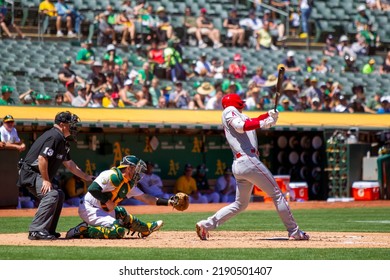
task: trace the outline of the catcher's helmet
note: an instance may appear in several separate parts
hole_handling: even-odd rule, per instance
[[[239,95],[237,94],[226,94],[222,99],[222,105],[224,109],[227,107],[232,106],[240,110],[244,108],[245,106],[245,101],[241,99]]]
[[[130,165],[136,166],[140,159],[133,155],[126,155],[128,156],[124,156],[118,167],[118,168],[122,168],[126,167]]]
[[[121,161],[119,166],[117,167],[118,169],[125,168],[128,166],[135,166],[135,169],[134,174],[132,179],[135,181],[134,185],[142,178],[147,168],[145,162],[142,160],[133,155],[130,155],[123,157],[122,161]]]

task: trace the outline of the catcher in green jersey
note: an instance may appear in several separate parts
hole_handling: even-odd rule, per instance
[[[162,220],[144,223],[133,215],[129,214],[124,207],[117,206],[122,200],[132,197],[145,203],[150,205],[167,206],[171,206],[180,211],[187,209],[189,204],[187,195],[177,194],[168,199],[159,198],[143,193],[137,186],[138,181],[141,179],[146,169],[146,165],[144,161],[133,155],[128,155],[123,158],[119,166],[102,172],[92,183],[88,188],[88,191],[79,207],[78,212],[83,222],[68,231],[65,238],[83,238],[114,239],[123,238],[126,232],[138,233],[138,236],[142,238],[149,236],[153,232],[159,230],[163,224]]]

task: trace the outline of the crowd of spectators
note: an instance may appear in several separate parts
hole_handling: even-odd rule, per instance
[[[27,105],[45,106],[102,107],[108,108],[123,107],[176,108],[192,110],[197,109],[221,109],[221,100],[224,94],[234,92],[240,94],[246,101],[246,110],[267,110],[273,107],[273,96],[276,89],[276,72],[265,77],[262,66],[257,67],[255,75],[248,75],[246,64],[238,52],[226,64],[213,57],[210,63],[206,53],[201,54],[198,61],[194,61],[193,78],[178,79],[173,78],[170,85],[166,77],[161,78],[156,70],[159,64],[150,59],[146,53],[142,56],[145,60],[139,70],[130,69],[128,59],[116,55],[114,45],[107,46],[107,51],[102,60],[95,60],[93,49],[89,47],[89,41],[85,43],[76,56],[79,64],[82,60],[90,69],[90,73],[84,77],[80,77],[72,68],[72,58],[66,57],[62,68],[58,70],[58,81],[65,86],[66,91],[57,93],[53,99],[50,94],[40,93],[29,90],[19,95],[20,103]],[[352,92],[345,92],[342,85],[339,81],[330,79],[319,81],[316,74],[335,71],[332,67],[327,64],[328,56],[324,56],[319,63],[314,63],[311,57],[306,58],[306,65],[297,65],[294,51],[288,51],[285,58],[277,66],[286,68],[286,75],[282,90],[283,95],[278,106],[278,111],[315,111],[385,113],[389,113],[389,95],[386,91],[374,92],[376,103],[365,92],[364,86],[358,84],[353,87]],[[381,67],[376,67],[374,58],[369,59],[362,69],[358,69],[353,63],[353,57],[346,55],[346,63],[343,71],[358,71],[368,75],[387,75],[390,64],[390,51]],[[0,105],[12,105],[16,103],[11,96],[15,89],[3,84]],[[304,82],[300,85],[293,79],[296,73],[304,74]],[[183,87],[183,83],[193,86],[189,87]],[[161,86],[162,81],[165,85]]]

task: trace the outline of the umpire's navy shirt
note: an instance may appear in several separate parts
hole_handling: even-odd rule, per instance
[[[27,154],[24,162],[33,167],[33,169],[39,172],[38,161],[38,156],[40,155],[48,159],[48,173],[50,181],[55,175],[57,171],[61,165],[63,161],[70,161],[70,146],[61,131],[57,128],[53,127],[40,136],[33,144]]]

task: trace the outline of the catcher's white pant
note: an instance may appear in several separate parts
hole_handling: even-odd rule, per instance
[[[84,200],[79,206],[78,211],[78,213],[82,220],[86,222],[88,225],[95,226],[100,226],[111,227],[115,221],[115,210],[111,211],[112,212],[107,212],[90,204],[89,202]]]
[[[265,165],[260,162],[259,158],[255,155],[250,156],[244,155],[236,159],[235,159],[232,166],[232,170],[237,182],[236,193],[236,200],[232,203],[222,208],[206,220],[201,221],[198,223],[208,230],[213,230],[234,216],[246,209],[250,201],[253,185],[259,186],[268,196],[272,198],[277,211],[281,219],[290,235],[295,234],[299,229],[291,212],[287,202],[276,182],[272,174]]]

